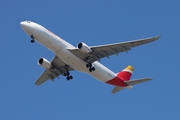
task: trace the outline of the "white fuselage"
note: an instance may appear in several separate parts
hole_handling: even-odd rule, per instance
[[[74,69],[79,71],[87,73],[99,80],[103,82],[106,82],[116,77],[116,74],[98,62],[97,61],[91,64],[95,67],[95,71],[89,72],[89,70],[86,66],[87,62],[86,62],[83,60],[74,55],[68,50],[67,49],[71,48],[75,48],[75,47],[59,37],[42,26],[36,23],[29,21],[24,21],[20,23],[25,32],[30,36],[33,35],[35,40],[49,49],[55,53],[61,60]]]

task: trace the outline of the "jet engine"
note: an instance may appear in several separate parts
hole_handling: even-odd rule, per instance
[[[41,58],[38,60],[38,64],[43,67],[47,69],[48,69],[52,66],[50,62],[46,59],[45,58]]]
[[[78,45],[78,49],[82,52],[84,53],[88,53],[91,54],[92,52],[92,50],[89,46],[82,42],[81,41]]]

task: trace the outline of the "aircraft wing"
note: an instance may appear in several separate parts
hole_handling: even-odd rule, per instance
[[[115,54],[118,55],[118,53],[130,51],[128,50],[131,50],[131,48],[145,44],[152,42],[159,39],[160,37],[161,36],[157,36],[155,37],[147,38],[143,39],[135,40],[124,42],[117,43],[111,44],[101,45],[97,46],[93,46],[89,47],[91,48],[93,52],[91,54],[85,53],[82,52],[77,49],[67,49],[76,56],[82,59],[82,60],[86,60],[87,59],[90,61],[88,62],[94,63],[92,62],[102,59],[100,58],[108,57]]]
[[[50,68],[45,70],[36,81],[35,83],[36,85],[40,85],[46,81],[50,79],[51,80],[55,80],[53,79],[58,78],[59,75],[63,75],[65,72],[73,70],[73,68],[70,68],[72,67],[66,65],[59,57],[55,56],[51,62],[51,63],[53,67]]]

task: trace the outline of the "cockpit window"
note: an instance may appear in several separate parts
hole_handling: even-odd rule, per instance
[[[30,23],[30,21],[26,21],[29,23]]]

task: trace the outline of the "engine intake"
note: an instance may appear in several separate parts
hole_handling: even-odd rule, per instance
[[[38,64],[43,67],[47,69],[48,69],[52,66],[50,62],[46,59],[45,58],[41,58],[38,60]]]
[[[91,54],[92,52],[92,50],[89,46],[82,42],[80,42],[77,47],[78,47],[79,50],[84,53],[88,53]]]

